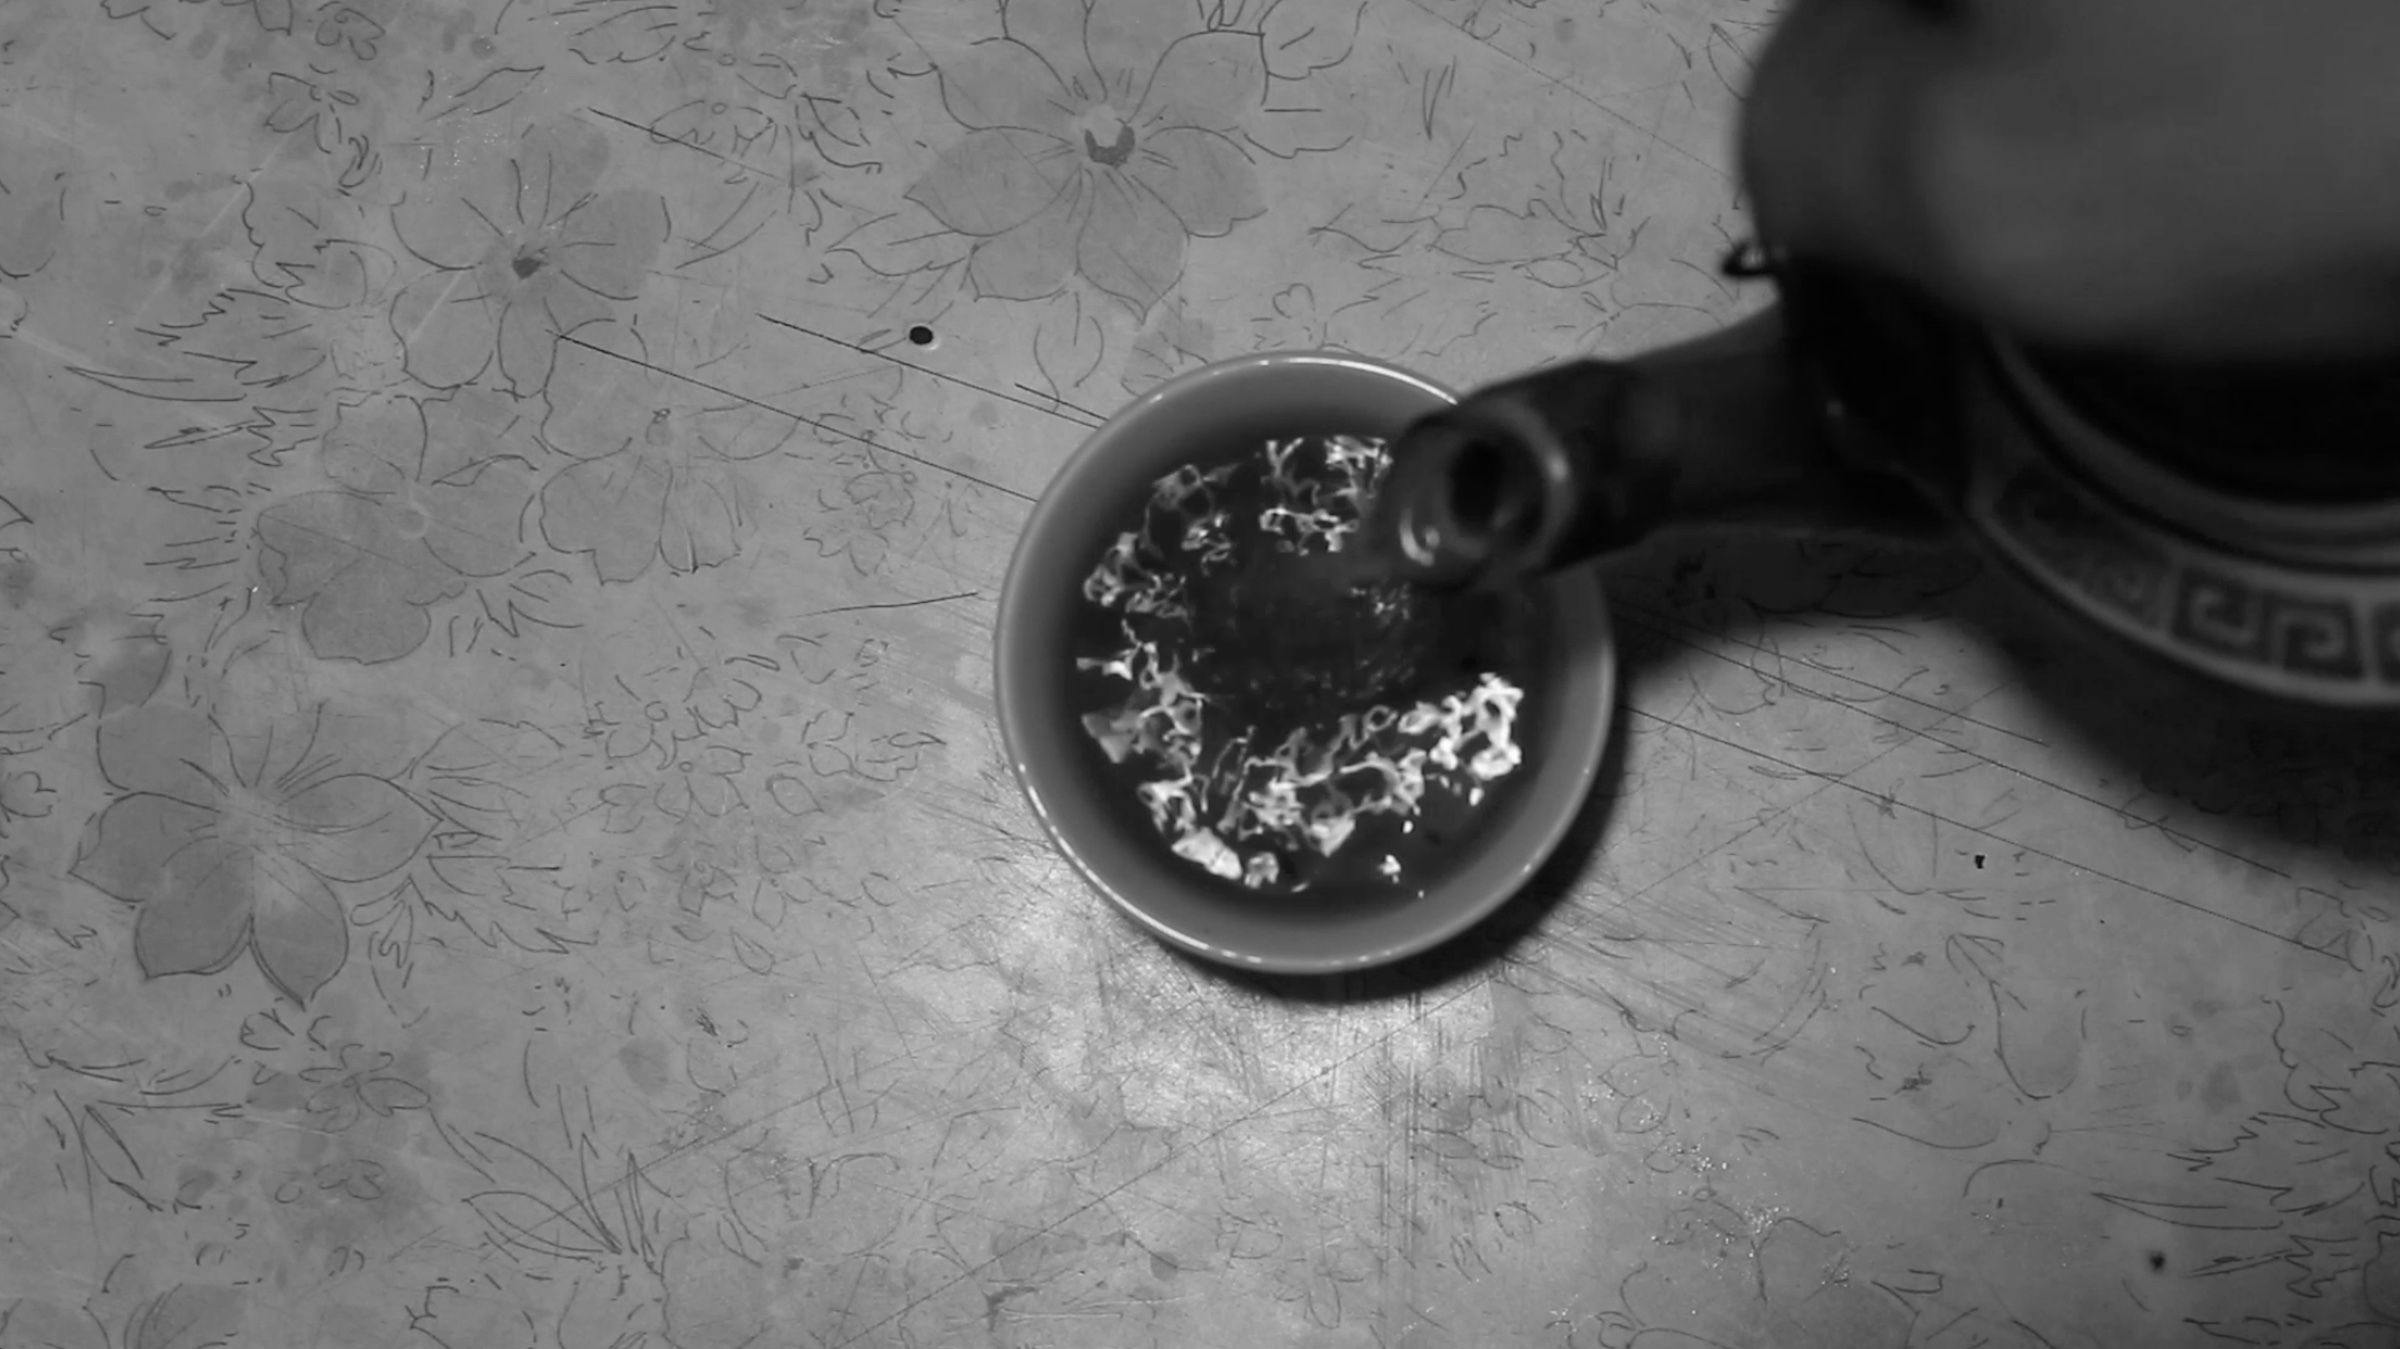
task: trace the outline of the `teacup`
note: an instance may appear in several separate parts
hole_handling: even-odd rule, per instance
[[[1562,842],[1593,784],[1609,735],[1614,693],[1613,647],[1599,579],[1586,567],[1540,581],[1533,606],[1543,645],[1526,681],[1527,721],[1544,729],[1519,771],[1531,775],[1488,817],[1434,881],[1383,895],[1329,902],[1307,893],[1263,895],[1214,876],[1182,857],[1133,808],[1083,722],[1070,675],[1084,579],[1127,520],[1138,515],[1156,480],[1185,464],[1213,465],[1256,450],[1271,438],[1341,434],[1390,440],[1421,415],[1457,401],[1453,392],[1396,366],[1337,352],[1280,352],[1226,360],[1181,374],[1134,400],[1095,431],[1049,484],[1018,541],[998,610],[995,692],[1007,754],[1032,808],[1058,849],[1097,892],[1161,940],[1205,958],[1275,973],[1325,973],[1389,963],[1439,945],[1472,927],[1508,900]]]

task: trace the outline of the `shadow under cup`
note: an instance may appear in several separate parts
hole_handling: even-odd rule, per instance
[[[1084,579],[1119,532],[1133,524],[1156,479],[1187,463],[1211,465],[1258,452],[1267,440],[1340,434],[1391,439],[1416,418],[1456,400],[1448,391],[1397,368],[1337,353],[1276,353],[1222,362],[1180,375],[1136,400],[1091,436],[1046,489],[1017,544],[998,612],[995,688],[1004,741],[1019,782],[1054,843],[1093,887],[1159,938],[1195,954],[1255,969],[1315,973],[1381,964],[1423,951],[1467,930],[1522,886],[1564,836],[1594,779],[1606,743],[1613,700],[1613,661],[1599,582],[1587,569],[1550,579],[1537,598],[1542,653],[1530,671],[1521,724],[1540,730],[1519,772],[1532,775],[1495,802],[1457,860],[1418,894],[1396,888],[1370,897],[1250,892],[1175,856],[1083,726],[1072,675]]]

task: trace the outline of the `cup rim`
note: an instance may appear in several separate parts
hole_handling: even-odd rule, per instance
[[[1264,370],[1324,364],[1398,383],[1437,403],[1456,403],[1454,391],[1394,364],[1343,351],[1305,350],[1256,353],[1214,362],[1174,375],[1122,407],[1091,432],[1045,485],[1018,537],[996,611],[993,654],[994,702],[1010,772],[1052,846],[1088,888],[1156,938],[1178,949],[1226,965],[1271,973],[1322,974],[1385,965],[1442,945],[1482,922],[1511,899],[1558,850],[1587,802],[1614,729],[1615,646],[1599,578],[1588,569],[1574,569],[1543,581],[1551,622],[1569,635],[1554,672],[1566,713],[1525,808],[1534,814],[1523,841],[1498,874],[1447,881],[1463,892],[1396,938],[1336,951],[1246,949],[1184,931],[1110,881],[1053,807],[1027,753],[1027,737],[1038,733],[1026,698],[1012,697],[1011,657],[1022,658],[1016,618],[1028,602],[1034,555],[1063,519],[1085,508],[1072,491],[1113,443],[1162,405]]]

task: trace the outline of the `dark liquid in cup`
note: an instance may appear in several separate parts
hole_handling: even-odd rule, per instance
[[[1418,893],[1437,879],[1531,774],[1528,760],[1540,738],[1527,685],[1538,653],[1530,604],[1514,598],[1445,595],[1377,578],[1347,546],[1388,461],[1381,442],[1334,436],[1280,439],[1217,463],[1187,465],[1157,480],[1086,577],[1069,672],[1078,710],[1111,780],[1168,847],[1195,867],[1254,892]]]

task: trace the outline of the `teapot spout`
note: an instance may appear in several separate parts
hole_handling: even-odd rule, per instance
[[[1369,514],[1369,537],[1403,575],[1426,584],[1497,586],[1622,551],[1663,530],[1711,529],[1922,537],[1940,531],[1940,517],[1925,498],[1897,477],[1864,470],[1838,451],[1792,355],[1782,311],[1773,307],[1712,334],[1626,359],[1573,361],[1488,386],[1407,429],[1395,444],[1391,471]]]

